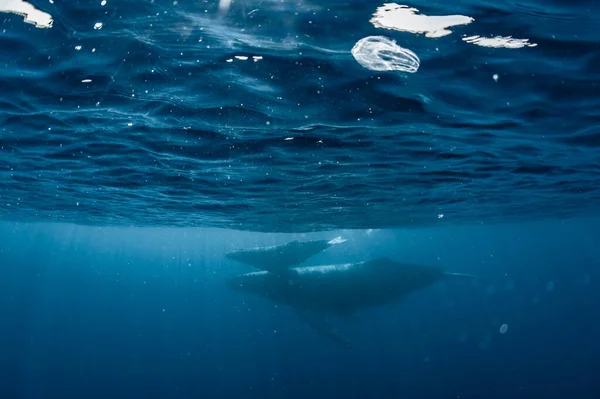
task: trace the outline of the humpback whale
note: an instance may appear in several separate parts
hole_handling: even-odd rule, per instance
[[[333,245],[341,244],[347,241],[341,237],[337,237],[331,240],[317,240],[300,242],[296,240],[287,243],[283,245],[267,247],[261,247],[235,251],[226,254],[225,258],[247,264],[261,270],[278,273],[303,262]]]
[[[386,257],[351,263],[314,266],[297,266],[288,262],[286,267],[274,267],[272,254],[282,254],[279,250],[292,253],[304,244],[297,243],[292,246],[271,247],[266,253],[267,267],[260,266],[259,257],[251,257],[253,266],[261,270],[236,276],[228,280],[228,284],[233,290],[259,296],[290,307],[296,310],[300,316],[320,334],[343,344],[350,344],[349,339],[344,336],[335,328],[330,325],[327,319],[327,315],[351,316],[357,311],[365,308],[383,305],[400,300],[409,294],[433,284],[447,277],[478,278],[473,275],[447,272],[439,267],[422,266],[398,262]],[[307,248],[315,249],[317,244],[307,244]],[[302,257],[282,257],[296,260]],[[240,259],[238,255],[229,259]]]

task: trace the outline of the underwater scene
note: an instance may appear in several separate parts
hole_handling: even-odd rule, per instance
[[[599,3],[528,0],[415,1],[410,3],[327,0],[0,0],[0,399],[75,398],[600,398],[600,58]]]

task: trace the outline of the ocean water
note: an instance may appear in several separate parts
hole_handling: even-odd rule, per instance
[[[597,20],[600,3],[528,0],[388,3],[368,1],[264,0],[120,0],[42,1],[0,0],[0,398],[333,398],[597,398],[600,391],[600,318],[596,309],[600,299],[600,131],[600,36]],[[339,236],[349,241],[307,260],[310,265],[359,261],[382,256],[479,276],[479,281],[442,281],[393,303],[335,322],[353,341],[344,348],[321,337],[288,307],[228,289],[227,278],[254,270],[224,257],[230,250]]]
[[[330,238],[331,233],[315,233],[306,237],[213,229],[92,227],[58,224],[0,224],[0,264],[0,397],[5,398],[304,398],[308,397],[389,398],[597,398],[600,363],[600,321],[598,315],[600,268],[598,218],[499,225],[339,232],[349,241],[309,259],[309,264],[339,263],[385,256],[411,263],[444,267],[448,271],[477,274],[482,281],[444,281],[414,293],[402,301],[356,313],[355,319],[335,319],[335,325],[353,341],[343,347],[317,334],[293,310],[262,298],[231,291],[224,280],[252,269],[225,259],[223,253],[241,247],[283,243],[291,239]]]
[[[415,2],[408,5],[427,15],[461,14],[475,21],[450,28],[452,33],[439,37],[374,27],[370,20],[383,3],[368,1],[235,1],[226,13],[218,13],[218,1],[88,1],[31,2],[52,17],[52,28],[37,28],[13,13],[1,13],[0,60],[0,216],[7,218],[62,221],[96,225],[195,226],[290,232],[345,228],[378,228],[561,217],[594,213],[600,204],[598,111],[599,33],[594,15],[600,8],[596,2],[468,1],[458,6],[443,2]],[[369,70],[357,62],[350,51],[359,39],[380,35],[417,54],[421,65],[416,73]],[[526,39],[537,47],[509,48],[482,47],[462,40],[475,36]]]

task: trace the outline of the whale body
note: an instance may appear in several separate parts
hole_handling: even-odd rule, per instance
[[[280,304],[289,306],[296,310],[302,318],[320,333],[338,342],[346,344],[350,341],[328,323],[327,315],[338,315],[345,316],[352,315],[357,311],[365,308],[384,305],[403,299],[406,295],[431,285],[447,277],[478,278],[472,275],[446,272],[444,268],[409,264],[395,261],[387,257],[351,263],[313,266],[275,267],[271,264],[265,268],[260,267],[257,262],[253,262],[254,266],[264,270],[238,275],[228,280],[228,284],[233,290],[250,294],[268,299]]]

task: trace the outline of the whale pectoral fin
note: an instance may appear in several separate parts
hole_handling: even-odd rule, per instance
[[[340,344],[346,345],[350,345],[350,340],[346,337],[336,328],[330,325],[326,318],[326,316],[323,312],[304,310],[306,309],[296,309],[301,318],[307,322],[317,333],[334,341]]]
[[[329,246],[334,245],[345,243],[347,240],[348,239],[345,239],[340,236],[337,237],[328,241],[328,244]]]
[[[447,276],[463,278],[468,279],[481,280],[483,279],[476,275],[461,273],[449,272],[445,272],[444,275]]]

